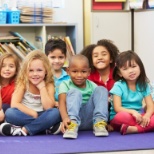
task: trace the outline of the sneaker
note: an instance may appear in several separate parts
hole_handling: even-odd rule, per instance
[[[49,135],[50,134],[54,134],[55,135],[60,133],[61,131],[61,123],[62,122],[58,123],[46,130],[46,134]]]
[[[20,126],[18,126],[12,125],[8,123],[4,123],[0,125],[0,133],[5,136],[27,136],[27,134],[23,131],[22,130]]]
[[[63,138],[73,138],[73,139],[77,138],[78,134],[78,126],[76,122],[75,121],[71,121],[71,122],[68,127],[68,128],[65,133],[64,132]]]
[[[102,121],[98,121],[100,122],[95,123],[93,127],[93,132],[95,135],[96,136],[108,136],[109,134],[107,130],[106,129],[106,122]]]

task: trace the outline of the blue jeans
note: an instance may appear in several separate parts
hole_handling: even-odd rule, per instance
[[[7,122],[17,126],[25,127],[28,132],[30,135],[34,135],[44,131],[57,123],[61,121],[61,118],[59,110],[57,108],[53,108],[40,112],[38,112],[38,118],[33,118],[33,117],[26,114],[22,112],[16,108],[8,108],[5,114],[6,120]]]
[[[2,103],[2,108],[4,112],[4,114],[9,107],[10,109],[10,104],[4,103]]]
[[[99,121],[103,121],[102,120],[106,122],[108,121],[108,92],[104,87],[100,86],[99,86],[97,87],[96,87],[91,96],[86,104],[83,104],[82,101],[82,95],[80,91],[76,89],[72,89],[68,91],[66,99],[67,109],[68,116],[69,116],[71,120],[75,120],[79,126],[79,129],[82,130],[90,130],[93,128],[93,124]]]

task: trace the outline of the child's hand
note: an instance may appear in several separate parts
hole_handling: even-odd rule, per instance
[[[68,117],[67,119],[66,117],[63,121],[61,130],[64,134],[65,132],[68,127],[68,126],[71,122],[70,118]]]
[[[38,116],[38,114],[35,110],[34,112],[33,110],[32,115],[33,118],[37,118]]]
[[[43,81],[36,85],[36,86],[40,91],[44,86],[45,88],[45,84],[44,79]]]
[[[139,124],[143,127],[144,127],[148,126],[150,121],[150,117],[149,116],[145,114],[146,115],[143,115],[141,124]]]
[[[136,111],[135,110],[132,112],[132,116],[136,119],[136,121],[139,125],[142,121],[142,115]]]
[[[59,108],[59,104],[56,100],[55,102],[55,107],[58,108]]]

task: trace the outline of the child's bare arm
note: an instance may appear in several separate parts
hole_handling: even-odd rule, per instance
[[[41,100],[42,104],[44,109],[46,110],[50,108],[53,108],[55,106],[54,93],[54,85],[53,84],[49,84],[46,86],[44,81],[41,82],[37,85],[36,85],[39,90],[40,90]]]
[[[151,95],[150,95],[146,97],[145,98],[146,110],[144,115],[143,118],[141,125],[143,127],[145,127],[149,125],[150,119],[150,118],[154,112],[154,105]]]
[[[2,108],[2,103],[1,90],[1,85],[0,87],[0,111]]]
[[[68,124],[70,123],[70,119],[67,112],[66,101],[66,93],[63,93],[59,95],[59,108],[63,123],[62,126],[62,132],[65,132],[65,129],[68,128]]]
[[[136,120],[137,123],[141,123],[142,119],[142,115],[135,110],[131,109],[129,109],[122,107],[121,99],[122,98],[116,95],[113,95],[113,101],[115,113],[116,111],[117,113],[122,111],[130,113]]]

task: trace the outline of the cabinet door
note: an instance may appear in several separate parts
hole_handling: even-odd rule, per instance
[[[92,36],[91,41],[92,43],[96,43],[98,40],[103,39],[108,39],[112,40],[119,49],[121,51],[123,51],[131,49],[131,16],[130,12],[111,12],[107,12],[103,11],[105,12],[93,12],[92,15],[91,26],[92,24],[91,31]]]
[[[148,78],[152,81],[154,81],[154,73],[153,69],[154,63],[154,48],[153,50],[154,42],[154,11],[150,10],[152,11],[142,11],[134,12],[134,46],[135,50],[141,58],[144,64]]]

